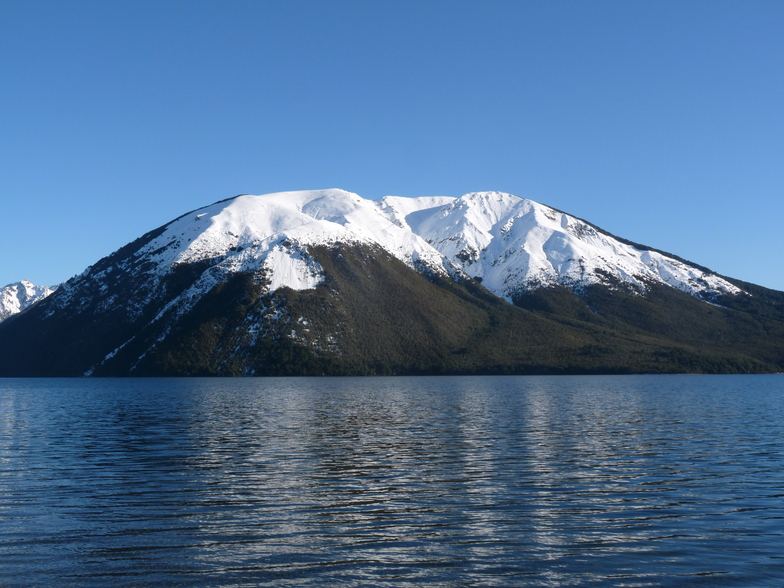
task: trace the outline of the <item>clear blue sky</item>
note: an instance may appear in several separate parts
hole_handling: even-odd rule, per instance
[[[23,279],[50,285],[67,279],[127,242],[185,212],[236,194],[339,187],[372,199],[387,195],[458,195],[477,190],[500,190],[545,203],[590,221],[622,237],[671,252],[731,276],[784,291],[784,2],[657,2],[397,1],[52,2],[0,0],[0,285]]]

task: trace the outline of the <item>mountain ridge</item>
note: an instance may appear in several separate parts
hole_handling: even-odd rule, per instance
[[[0,325],[0,375],[318,375],[394,373],[621,373],[683,371],[780,371],[784,366],[781,292],[758,290],[650,248],[639,248],[575,217],[529,200],[497,192],[470,193],[462,197],[384,198],[374,202],[340,189],[235,196],[189,212],[129,243],[62,285],[54,295]],[[40,350],[46,343],[57,350],[47,355]]]

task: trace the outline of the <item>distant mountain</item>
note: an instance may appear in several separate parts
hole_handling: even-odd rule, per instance
[[[0,289],[0,322],[15,314],[19,313],[40,300],[50,295],[56,288],[37,286],[31,282],[23,279],[22,281],[10,284]]]
[[[339,189],[234,197],[188,213],[126,245],[61,286],[51,297],[0,325],[0,375],[287,375],[291,374],[765,372],[784,370],[784,294],[721,276],[683,259],[618,238],[587,222],[532,201],[497,192],[473,193],[462,197],[386,198],[373,202]]]

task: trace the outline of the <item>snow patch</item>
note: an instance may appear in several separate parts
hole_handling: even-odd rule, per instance
[[[271,276],[269,284],[269,291],[274,291],[282,287],[286,287],[296,290],[314,289],[324,278],[322,268],[312,260],[303,259],[301,252],[292,252],[280,246],[275,246],[267,255],[264,261],[264,269],[268,271]]]

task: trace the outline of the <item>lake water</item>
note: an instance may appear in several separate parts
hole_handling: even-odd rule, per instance
[[[37,586],[189,586],[784,586],[784,376],[618,376],[614,377],[480,377],[284,379],[0,379],[0,587]]]

